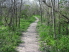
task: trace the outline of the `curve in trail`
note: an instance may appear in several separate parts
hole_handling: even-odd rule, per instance
[[[25,42],[23,43],[22,43],[17,47],[17,51],[20,52],[40,52],[39,49],[38,37],[37,39],[38,36],[36,32],[37,21],[38,22],[39,21],[37,17],[35,17],[36,19],[36,21],[31,24],[30,25],[30,26],[27,30],[27,32],[24,32],[22,33],[23,35],[21,39],[21,40]]]

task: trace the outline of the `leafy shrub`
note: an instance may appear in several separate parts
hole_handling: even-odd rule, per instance
[[[20,41],[21,37],[20,39],[21,35],[22,30],[23,31],[27,31],[25,30],[29,27],[30,23],[31,23],[36,20],[34,19],[36,18],[32,17],[28,20],[21,18],[20,23],[20,28],[13,27],[16,28],[13,32],[12,29],[8,27],[2,26],[0,28],[0,52],[16,52],[15,49],[18,44],[21,43],[21,39]]]
[[[69,52],[69,40],[68,42],[69,38],[69,35],[58,34],[57,37],[57,39],[54,39],[53,36],[53,32],[49,30],[52,28],[48,26],[42,24],[41,26],[39,22],[37,28],[40,38],[40,46],[41,48],[39,49],[43,51],[41,52]]]

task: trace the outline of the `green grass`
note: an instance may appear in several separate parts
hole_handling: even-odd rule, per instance
[[[21,17],[20,25],[20,29],[18,28],[17,27],[15,31],[9,30],[9,28],[4,26],[1,26],[0,29],[0,52],[16,52],[15,47],[16,49],[17,44],[18,46],[20,42],[21,44],[21,39],[20,41],[21,36],[21,32],[26,31],[30,24],[31,23],[35,21],[35,18],[34,17],[30,17],[30,19],[26,20],[22,18]]]
[[[53,32],[49,30],[51,30],[51,27],[41,24],[43,25],[41,25],[39,21],[37,28],[38,34],[39,32],[40,40],[40,50],[43,52],[69,52],[69,35],[67,35],[59,34],[61,35],[57,34],[57,39],[54,39],[53,36]]]

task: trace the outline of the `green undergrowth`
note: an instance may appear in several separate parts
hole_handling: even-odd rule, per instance
[[[37,30],[39,34],[40,38],[40,50],[43,52],[69,52],[69,35],[64,35],[60,34],[60,36],[58,33],[57,38],[58,39],[54,39],[53,36],[53,32],[49,30],[52,28],[50,27],[42,24],[42,26],[39,21],[38,23]]]
[[[20,41],[21,37],[21,32],[22,32],[26,31],[30,24],[31,23],[35,21],[35,18],[33,17],[28,18],[30,19],[25,19],[21,18],[20,23],[20,28],[16,28],[15,32],[14,30],[13,32],[10,28],[10,31],[9,28],[4,26],[0,26],[0,52],[18,52],[16,51],[15,50],[16,46],[20,44],[18,43],[21,43],[21,39]]]
[[[40,16],[38,15],[34,15],[34,17],[36,17],[40,18]]]

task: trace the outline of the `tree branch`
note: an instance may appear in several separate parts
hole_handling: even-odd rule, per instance
[[[54,9],[54,11],[60,13],[61,15],[62,16],[68,20],[69,23],[69,18],[65,15],[61,13],[61,12]],[[42,2],[46,4],[45,5],[51,8],[53,7],[49,5],[44,1]]]

